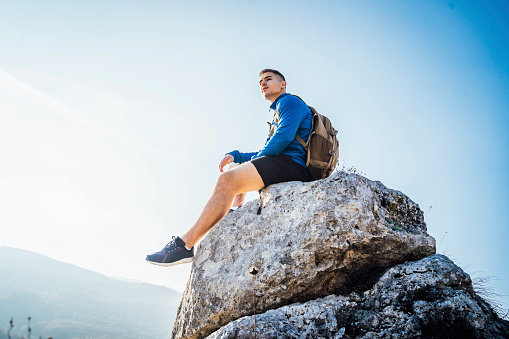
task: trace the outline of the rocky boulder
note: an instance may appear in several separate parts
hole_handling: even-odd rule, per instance
[[[225,325],[245,316],[253,315],[253,300],[252,277],[248,272],[251,267],[257,267],[255,296],[256,300],[256,313],[262,313],[292,304],[303,303],[325,297],[324,302],[343,300],[347,308],[353,301],[332,296],[349,294],[353,292],[360,293],[371,288],[385,270],[407,261],[415,261],[435,253],[435,240],[427,234],[423,214],[418,205],[400,192],[389,189],[379,182],[371,181],[359,175],[337,172],[327,179],[308,183],[295,182],[273,185],[262,191],[259,199],[246,204],[243,208],[228,215],[205,237],[197,249],[190,277],[179,308],[172,334],[172,338],[204,338]],[[324,323],[336,313],[331,312],[322,315]],[[331,327],[330,332],[340,333]]]
[[[258,338],[402,338],[509,338],[509,322],[500,319],[487,303],[475,294],[469,276],[444,255],[432,255],[421,260],[398,265],[386,271],[371,289],[361,294],[353,293],[347,296],[332,295],[303,303],[297,303],[256,315],[256,330]],[[232,322],[210,335],[206,339],[254,338],[254,316],[246,316]]]

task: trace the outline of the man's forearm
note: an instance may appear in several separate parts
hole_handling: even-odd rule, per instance
[[[226,154],[231,154],[234,158],[234,163],[243,163],[251,160],[252,157],[258,153],[259,152],[248,152],[246,153],[240,152],[237,150],[235,150]]]

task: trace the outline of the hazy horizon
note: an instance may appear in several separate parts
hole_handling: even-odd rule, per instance
[[[162,248],[175,235],[181,235],[193,223],[209,197],[218,174],[217,163],[230,150],[257,151],[267,138],[268,104],[259,94],[257,73],[264,68],[276,68],[286,76],[289,92],[298,95],[331,119],[340,137],[340,166],[354,167],[368,178],[405,193],[423,209],[429,233],[437,239],[438,252],[446,254],[469,273],[499,277],[491,281],[495,293],[509,296],[508,248],[505,243],[509,236],[506,215],[509,162],[508,156],[509,98],[509,5],[504,1],[379,2],[372,0],[362,2],[340,1],[291,2],[245,1],[190,2],[132,1],[114,2],[90,1],[41,2],[24,0],[0,4],[0,245],[26,249],[109,276],[139,280],[183,291],[192,265],[163,268],[145,263],[145,256]],[[186,133],[181,126],[192,126],[193,134]]]
[[[166,338],[170,337],[172,324],[175,319],[181,293],[164,286],[120,280],[70,264],[58,261],[34,252],[4,246],[0,246],[0,300],[0,329],[8,330],[9,321],[12,317],[14,323],[13,334],[28,334],[26,318],[31,317],[32,336],[36,337],[73,338],[103,337],[114,338],[130,338],[151,337]]]

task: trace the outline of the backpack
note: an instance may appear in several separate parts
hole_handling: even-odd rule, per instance
[[[306,163],[311,174],[311,180],[317,180],[327,178],[333,171],[337,165],[339,154],[339,142],[337,138],[337,130],[334,129],[329,119],[325,116],[320,114],[312,107],[308,106],[313,115],[312,120],[312,124],[309,137],[306,143],[296,133],[295,138],[304,148],[307,152],[307,159]],[[279,122],[279,116],[277,110],[274,115],[274,120],[277,126]],[[271,127],[270,136],[274,135],[274,128]],[[296,97],[305,103],[300,97],[293,95]]]

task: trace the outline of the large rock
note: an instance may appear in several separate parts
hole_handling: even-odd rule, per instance
[[[387,188],[379,182],[374,182],[358,175],[338,172],[327,179],[308,183],[294,182],[275,185],[263,190],[259,199],[247,204],[241,209],[228,215],[206,236],[197,249],[190,277],[179,308],[172,334],[173,338],[203,338],[232,321],[253,313],[252,277],[248,271],[253,265],[260,270],[256,278],[256,312],[260,313],[296,302],[304,302],[334,294],[346,294],[354,291],[361,292],[371,287],[385,269],[410,260],[417,260],[435,253],[435,240],[427,234],[422,212],[417,205],[402,193]]]
[[[348,296],[329,296],[304,303],[298,303],[265,312],[256,316],[256,329],[258,338],[441,338],[509,338],[509,322],[500,319],[487,303],[475,294],[469,276],[444,255],[433,255],[419,261],[402,264],[386,271],[373,288],[360,295],[353,293]],[[246,316],[230,323],[210,335],[207,339],[254,338],[254,316]]]

